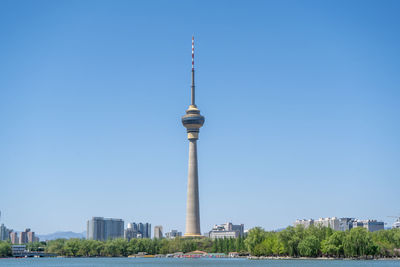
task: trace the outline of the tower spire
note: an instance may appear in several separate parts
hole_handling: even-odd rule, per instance
[[[195,82],[194,77],[195,79],[194,70],[194,36],[192,36],[192,74],[191,72],[192,76],[191,91],[191,105],[195,105]]]
[[[192,36],[192,70],[194,70],[194,36]]]

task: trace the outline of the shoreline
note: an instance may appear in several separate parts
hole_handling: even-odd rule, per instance
[[[400,261],[400,257],[386,258],[382,257],[368,258],[343,258],[323,257],[292,257],[276,256],[278,257],[270,256],[262,256],[258,257],[254,256],[250,256],[246,259],[253,260],[331,260],[358,261],[362,261],[383,260],[389,260]]]
[[[172,259],[236,259],[259,260],[294,260],[292,261],[298,260],[302,261],[306,260],[341,261],[377,261],[375,260],[382,261],[400,261],[400,257],[386,258],[343,258],[321,257],[315,257],[317,258],[309,257],[291,257],[279,256],[275,257],[271,256],[262,256],[258,257],[254,256],[248,256],[230,257],[228,256],[222,257],[171,257],[162,256],[154,257],[152,254],[146,257],[142,256],[131,255],[126,257],[122,256],[116,257],[105,256],[83,257],[70,256],[36,257],[1,257],[0,260],[5,259],[12,259],[12,258],[16,259],[39,258],[80,258],[84,259],[97,258],[129,258],[152,259],[167,259],[165,258]]]

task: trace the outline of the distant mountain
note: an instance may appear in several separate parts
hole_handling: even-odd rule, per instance
[[[53,240],[62,238],[66,239],[75,238],[86,238],[86,231],[80,233],[76,233],[71,231],[59,231],[54,233],[41,235],[40,234],[36,235],[39,237],[40,241]]]

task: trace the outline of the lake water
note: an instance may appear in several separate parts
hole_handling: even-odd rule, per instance
[[[379,260],[369,261],[339,260],[259,260],[237,259],[185,259],[163,258],[11,258],[7,259],[0,259],[0,266],[36,266],[61,267],[70,266],[74,267],[111,266],[128,266],[143,267],[172,266],[177,266],[198,267],[203,266],[207,267],[222,266],[244,267],[248,266],[252,267],[267,266],[309,267],[325,266],[332,267],[359,267],[357,266],[379,267],[400,266],[400,261]]]

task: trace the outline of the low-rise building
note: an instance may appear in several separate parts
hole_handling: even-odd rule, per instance
[[[240,254],[237,252],[230,252],[229,251],[228,256],[232,258],[236,258],[239,257]]]
[[[235,231],[215,231],[211,230],[209,234],[209,237],[213,239],[222,238],[235,238],[239,237],[238,233]]]
[[[215,225],[209,233],[209,237],[213,239],[220,238],[232,238],[243,237],[244,235],[244,224],[236,225],[234,225],[230,222],[227,223],[219,225]]]
[[[26,245],[12,245],[11,248],[13,257],[14,256],[22,255],[25,251],[26,253]]]

